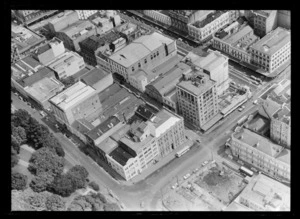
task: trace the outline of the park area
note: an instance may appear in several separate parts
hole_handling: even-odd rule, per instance
[[[166,209],[170,211],[220,211],[226,208],[239,193],[243,190],[246,185],[243,181],[243,178],[236,174],[231,170],[221,164],[215,163],[211,163],[206,166],[200,169],[197,173],[192,176],[187,180],[178,186],[175,190],[171,190],[164,198],[162,202],[162,206]]]

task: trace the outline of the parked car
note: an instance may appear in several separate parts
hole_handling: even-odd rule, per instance
[[[195,173],[200,169],[198,168],[197,168],[193,170],[193,173]]]
[[[178,188],[178,183],[176,183],[170,188],[175,189],[177,186]]]
[[[189,172],[188,174],[187,174],[183,177],[185,180],[189,178],[191,175]]]
[[[258,104],[258,100],[254,100],[253,103],[253,104],[257,105]]]
[[[202,142],[198,139],[197,138],[196,142],[200,143]]]
[[[202,164],[202,166],[204,166],[208,164],[208,161],[204,161]]]

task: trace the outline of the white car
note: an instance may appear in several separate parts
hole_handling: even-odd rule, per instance
[[[258,100],[254,100],[256,101],[253,101],[253,104],[257,105],[258,104]]]
[[[195,173],[200,169],[197,168],[193,170],[193,173]]]
[[[183,177],[185,180],[189,178],[191,176],[189,172],[188,174],[187,174]]]
[[[178,186],[177,182],[176,184],[175,184],[170,188],[174,189]]]
[[[208,164],[208,161],[204,161],[202,164],[202,166],[206,166],[204,165]]]

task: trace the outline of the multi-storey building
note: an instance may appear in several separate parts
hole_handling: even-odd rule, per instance
[[[212,80],[216,82],[217,95],[220,95],[226,91],[229,87],[229,83],[228,64],[228,57],[222,54],[218,51],[208,50],[209,54],[205,57],[199,57],[199,59],[198,60],[194,60],[193,63],[194,65],[199,67],[204,70],[203,71],[209,75]]]
[[[70,50],[79,52],[80,51],[79,42],[83,41],[89,37],[97,34],[97,29],[94,24],[87,20],[79,20],[69,25],[65,28],[60,30],[61,31],[56,32],[56,36],[63,41],[66,48]]]
[[[135,73],[141,69],[146,70],[150,70],[161,64],[169,59],[175,55],[177,51],[176,41],[170,39],[156,32],[155,32],[150,35],[145,35],[133,41],[132,43],[116,52],[108,58],[108,62],[113,73],[117,73],[123,76],[125,80],[129,81],[129,76]]]
[[[67,127],[71,126],[74,121],[78,119],[82,119],[88,117],[94,117],[96,118],[99,114],[101,106],[98,95],[96,90],[80,81],[73,85],[57,95],[49,100],[52,109],[58,121],[63,124],[67,124]]]
[[[250,47],[251,59],[253,64],[268,73],[271,73],[289,61],[290,61],[291,41],[290,31],[289,31],[279,27],[273,31],[269,33]]]
[[[207,130],[204,126],[212,120],[217,115],[219,111],[217,91],[217,86],[216,82],[210,79],[208,75],[198,70],[198,71],[189,73],[184,76],[184,80],[177,84],[176,88],[177,90],[177,98],[179,110],[179,113],[183,116],[185,120],[199,129]]]
[[[253,30],[250,26],[246,25],[244,27],[244,25],[239,28],[239,26],[238,22],[234,22],[233,24],[227,27],[223,30],[213,35],[213,48],[217,49],[223,52],[228,55],[231,58],[248,63],[252,62],[251,61],[251,54],[249,51],[249,47],[253,44],[259,40],[259,38],[258,37],[254,35],[254,31]]]
[[[53,61],[48,64],[48,67],[55,71],[56,73],[57,78],[61,79],[64,78],[71,76],[75,74],[79,71],[85,68],[85,64],[83,58],[76,53],[71,51],[67,52],[57,58]]]
[[[288,29],[290,29],[291,18],[290,17],[291,11],[289,10],[278,10],[278,26],[281,27]]]
[[[87,19],[92,15],[98,12],[98,10],[75,10],[77,13],[80,20],[85,20]]]
[[[269,175],[272,177],[282,178],[289,181],[290,179],[290,150],[284,148],[284,147],[277,145],[273,143],[269,140],[247,129],[241,128],[232,134],[229,144],[233,155],[242,160],[250,164]]]
[[[55,34],[65,28],[79,20],[78,14],[74,11],[72,10],[68,10],[57,15],[52,19],[49,22],[46,27],[51,33],[51,34],[55,36]]]
[[[85,61],[90,64],[94,66],[98,64],[102,67],[106,70],[110,71],[109,65],[106,61],[106,65],[99,62],[99,64],[98,61],[97,55],[102,52],[107,51],[111,53],[115,51],[116,47],[118,49],[123,47],[127,44],[125,39],[121,37],[119,33],[114,31],[112,31],[102,36],[98,34],[90,37],[80,42],[79,44],[81,51],[81,53]],[[120,43],[119,40],[123,40]]]
[[[65,49],[63,41],[55,37],[48,42],[48,43],[38,48],[33,54],[38,61],[39,59],[39,62],[46,66],[51,62],[60,56],[65,53]]]
[[[171,26],[172,22],[171,23],[171,18],[168,14],[168,11],[162,10],[144,10],[143,13],[147,16],[165,25],[170,26]]]
[[[49,16],[53,15],[54,13],[58,13],[58,10],[15,10],[15,15],[19,20],[27,25],[28,25],[34,22]]]
[[[193,23],[198,20],[202,20],[206,15],[212,12],[212,10],[169,10],[168,13],[171,19],[171,26],[178,30],[188,34],[189,30],[188,29],[188,24]]]
[[[17,46],[15,42],[11,41],[11,64],[12,64],[19,60],[20,58],[19,52]]]
[[[257,211],[290,211],[290,196],[291,192],[289,187],[285,185],[262,174],[259,174],[257,177],[253,178],[245,188],[236,199],[234,202],[246,207],[243,211],[250,211],[252,210]]]
[[[190,36],[197,40],[201,42],[209,38],[210,37],[221,28],[229,24],[234,20],[236,20],[238,16],[238,12],[234,10],[231,10],[227,11],[204,11],[206,12],[202,17],[201,19],[198,19],[191,23],[187,25],[188,27],[188,32]]]
[[[245,11],[245,16],[248,20],[250,25],[253,27],[254,31],[254,33],[260,37],[262,37],[264,36],[276,28],[277,28],[277,19],[278,15],[277,14],[277,10],[247,10],[249,11]]]

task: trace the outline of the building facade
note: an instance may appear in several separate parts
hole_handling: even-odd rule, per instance
[[[61,79],[66,78],[75,74],[79,71],[85,68],[85,64],[83,58],[76,53],[71,51],[65,53],[61,56],[60,56],[49,64],[48,67],[55,71],[58,78]]]
[[[177,91],[177,97],[179,112],[184,118],[188,122],[198,128],[202,129],[202,126],[211,120],[219,111],[217,91],[217,87],[216,82],[211,80],[208,75],[202,72],[198,71],[198,72],[189,76],[186,75],[184,80],[179,83],[176,87]]]
[[[264,37],[267,34],[273,30],[277,28],[277,24],[278,14],[277,10],[248,10],[250,11],[245,11],[245,15],[249,22],[252,27],[253,25],[254,33],[260,37]]]
[[[80,20],[84,20],[89,19],[87,18],[94,14],[98,12],[98,10],[76,10],[77,13]]]
[[[271,32],[255,43],[249,48],[251,55],[251,63],[267,72],[267,73],[271,73],[289,61],[290,61],[291,48],[290,35],[290,31],[286,30],[282,28],[278,27],[278,28]]]
[[[171,21],[171,17],[165,13],[160,12],[162,11],[156,10],[144,10],[143,13],[147,16],[167,26],[171,26],[172,22]]]
[[[188,27],[188,32],[190,36],[197,40],[201,42],[209,38],[210,37],[221,28],[229,24],[233,21],[237,19],[237,14],[239,13],[235,10],[231,10],[229,11],[221,11],[211,12],[207,14],[205,18],[201,20],[197,20],[194,22],[187,25]]]
[[[278,10],[278,26],[281,27],[285,28],[286,29],[290,29],[291,17],[290,18],[291,12],[290,10]]]
[[[230,148],[234,156],[248,163],[261,170],[272,177],[276,177],[285,179],[289,181],[290,179],[290,151],[278,145],[274,144],[267,139],[247,129],[243,129],[231,135]]]

